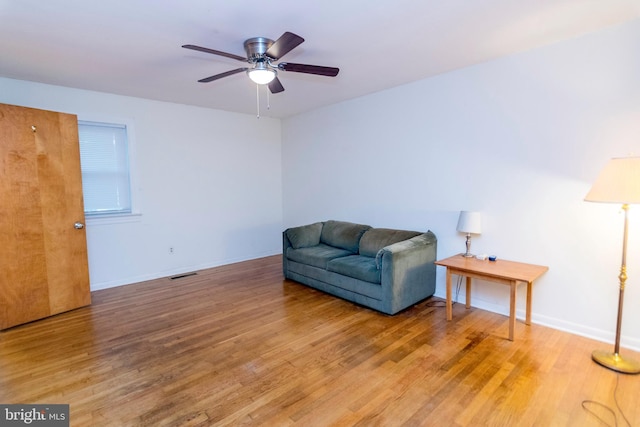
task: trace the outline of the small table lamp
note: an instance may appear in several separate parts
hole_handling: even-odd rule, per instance
[[[614,158],[604,167],[585,199],[586,201],[608,203],[620,203],[624,212],[624,223],[622,257],[622,262],[619,277],[619,294],[617,322],[614,353],[596,350],[592,354],[593,360],[601,365],[618,372],[633,374],[640,373],[640,363],[631,359],[624,358],[619,354],[623,304],[625,285],[627,279],[626,266],[626,257],[628,226],[628,214],[629,204],[640,204],[640,157],[631,157],[627,158]]]
[[[456,230],[459,232],[466,233],[466,252],[462,255],[465,257],[473,257],[474,255],[470,253],[471,238],[471,234],[481,234],[481,212],[461,211],[460,213],[458,222]]]

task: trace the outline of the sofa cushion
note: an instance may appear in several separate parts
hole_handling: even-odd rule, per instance
[[[317,222],[317,223],[296,227],[290,228],[286,231],[286,235],[294,249],[309,247],[317,245],[320,243],[320,238],[323,226],[323,222]]]
[[[320,239],[321,242],[331,246],[348,250],[354,253],[358,252],[359,243],[362,236],[371,227],[367,225],[358,224],[347,222],[329,220],[324,223]]]
[[[410,239],[423,233],[413,231],[397,230],[381,228],[373,228],[366,231],[361,238],[359,248],[359,254],[370,257],[376,257],[377,253],[383,248],[389,245]]]
[[[287,248],[286,257],[290,260],[324,269],[326,269],[328,262],[336,258],[352,255],[352,253],[346,250],[322,244],[318,244],[318,245],[310,247],[295,249],[292,247]]]
[[[367,282],[379,284],[381,281],[381,275],[380,271],[376,266],[375,258],[357,255],[335,258],[327,263],[327,270]]]

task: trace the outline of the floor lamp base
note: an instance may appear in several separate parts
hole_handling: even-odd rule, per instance
[[[592,352],[592,359],[599,364],[605,367],[618,372],[630,374],[636,374],[640,373],[640,363],[632,359],[626,359],[616,353],[609,352],[598,350]]]

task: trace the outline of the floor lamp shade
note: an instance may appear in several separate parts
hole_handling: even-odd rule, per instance
[[[597,350],[592,353],[592,358],[599,364],[615,371],[631,374],[640,373],[640,363],[634,360],[625,358],[620,355],[620,340],[625,287],[627,278],[626,267],[626,260],[628,229],[628,216],[629,204],[640,204],[640,157],[630,157],[626,158],[614,158],[603,169],[585,198],[585,201],[622,204],[624,215],[623,243],[621,268],[619,276],[619,300],[614,353]]]
[[[585,198],[586,201],[608,203],[631,204],[640,204],[640,157],[629,157],[627,158],[614,158],[603,169]]]

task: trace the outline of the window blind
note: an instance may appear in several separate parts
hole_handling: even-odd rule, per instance
[[[131,213],[131,199],[128,148],[126,126],[122,125],[82,121],[78,122],[82,177],[85,214],[90,215]]]

